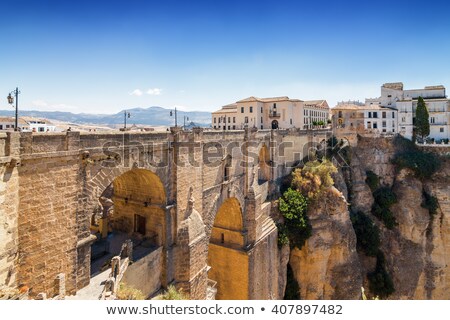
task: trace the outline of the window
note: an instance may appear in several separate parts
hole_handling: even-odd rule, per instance
[[[219,117],[219,119],[218,123],[222,123],[221,122],[222,117]]]
[[[368,118],[372,118],[372,113],[370,112],[368,112]]]
[[[392,132],[395,132],[395,129],[392,129]]]
[[[228,117],[228,123],[231,123],[231,117]]]
[[[440,129],[441,134],[442,133],[444,132],[444,128],[442,126]]]
[[[261,124],[260,128],[261,126],[261,131],[263,129],[263,125]]]
[[[216,123],[216,118],[214,116],[214,123]]]
[[[233,123],[236,123],[236,117],[233,117]]]
[[[339,111],[338,113],[338,117],[341,118],[342,118],[342,111]]]
[[[213,128],[216,129],[216,128],[215,124]]]
[[[246,115],[244,122],[244,123],[248,123],[248,117]]]
[[[292,119],[290,119],[290,123],[292,126]]]
[[[263,112],[263,107],[260,108],[261,112],[262,114]]]
[[[373,124],[373,128],[376,129],[377,129],[377,124],[375,121]]]
[[[382,112],[382,118],[386,118],[386,112]]]
[[[228,130],[230,130],[231,126],[228,126]]]
[[[275,108],[276,110],[277,105],[276,107],[276,103],[273,103],[273,108]]]
[[[434,124],[435,122],[435,117],[431,117],[430,119],[430,123]]]
[[[241,113],[244,113],[244,107],[241,107]]]
[[[234,126],[233,124],[233,130],[237,129],[236,128],[235,124]]]
[[[392,112],[392,118],[395,119],[395,112]]]
[[[406,118],[404,117],[402,117],[402,122],[406,122]]]
[[[393,96],[391,95],[386,96],[389,98]]]
[[[263,117],[261,117],[261,124],[263,121]]]
[[[4,129],[3,128],[3,125],[0,125],[0,130]]]
[[[373,112],[373,118],[378,118],[378,113],[377,112]]]
[[[384,129],[381,131],[385,133],[386,131],[386,129]]]
[[[253,108],[254,107],[250,106],[250,113],[253,113]]]
[[[382,123],[382,127],[385,128],[386,128],[387,124],[386,126],[386,121],[383,121]]]

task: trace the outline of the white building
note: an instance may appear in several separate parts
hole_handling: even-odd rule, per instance
[[[22,117],[21,119],[25,120],[28,124],[28,129],[23,131],[42,132],[53,132],[56,130],[56,126],[52,124],[52,123],[45,119],[41,119],[30,117]]]
[[[326,100],[304,101],[287,97],[259,98],[253,96],[245,99],[240,100],[235,103],[224,106],[219,110],[212,113],[212,129],[231,130],[242,129],[246,126],[260,129],[295,128],[312,128],[314,122],[316,126],[320,122],[326,125],[329,118],[329,107]]]
[[[376,107],[374,106],[389,108],[397,110],[398,114],[397,123],[399,133],[412,140],[413,132],[413,126],[415,119],[415,113],[419,96],[423,98],[429,111],[430,131],[429,137],[436,140],[447,139],[450,137],[449,133],[450,113],[450,103],[446,96],[445,87],[441,85],[437,86],[428,86],[422,89],[403,90],[403,83],[386,83],[381,86],[381,96],[377,98],[366,99],[366,107]]]
[[[8,130],[13,131],[15,127],[15,118],[13,117],[0,117],[0,130],[5,131],[3,130]],[[18,120],[18,127],[19,127],[21,131],[28,130],[29,128],[28,123],[24,120],[20,118]]]
[[[52,124],[46,119],[39,119],[31,117],[19,117],[18,121],[18,125],[21,131],[26,132],[52,132],[56,130],[56,126]],[[14,130],[15,122],[15,117],[0,117],[0,130]]]

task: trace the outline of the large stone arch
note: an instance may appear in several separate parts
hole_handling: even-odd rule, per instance
[[[208,278],[216,283],[217,292],[216,299],[231,299],[236,300],[249,298],[249,281],[248,277],[249,263],[249,257],[245,250],[246,240],[244,229],[244,220],[242,208],[237,198],[233,197],[225,200],[220,207],[215,218],[211,233],[208,249],[208,264],[210,268],[208,274]]]

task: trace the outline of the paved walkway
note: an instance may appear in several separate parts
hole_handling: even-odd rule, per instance
[[[111,271],[109,267],[107,270],[100,273],[90,279],[90,284],[83,288],[78,291],[75,296],[66,296],[66,300],[98,300],[103,290],[104,283],[108,278]]]

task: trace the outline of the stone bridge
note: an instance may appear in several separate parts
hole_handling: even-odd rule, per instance
[[[282,298],[283,292],[278,279],[279,261],[277,243],[277,229],[273,220],[272,200],[279,196],[279,180],[308,153],[308,148],[324,141],[331,132],[324,130],[276,130],[210,131],[199,129],[188,131],[172,128],[171,132],[157,133],[148,132],[82,133],[77,132],[55,133],[0,133],[0,284],[29,291],[31,298],[42,292],[50,297],[56,295],[55,277],[64,273],[67,294],[73,294],[90,283],[92,271],[94,246],[100,241],[108,241],[115,234],[125,234],[134,240],[136,253],[142,246],[144,254],[152,253],[151,271],[142,274],[146,294],[152,294],[173,283],[194,299],[206,299],[212,282],[216,285],[216,299],[259,299]]]

